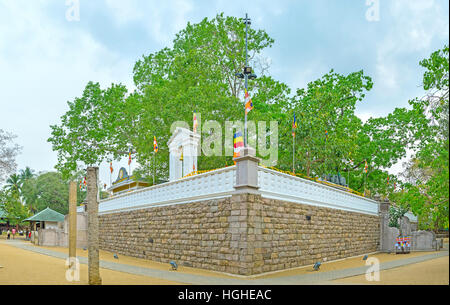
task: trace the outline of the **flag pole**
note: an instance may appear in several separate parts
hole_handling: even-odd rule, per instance
[[[292,164],[293,169],[293,173],[295,173],[295,130],[293,133],[293,166]]]
[[[155,167],[156,169],[155,162],[155,158],[156,152],[154,152],[153,157],[153,185],[155,185]]]
[[[245,67],[249,66],[248,65],[248,20],[249,22],[247,13],[246,12],[246,17],[245,21],[246,27],[246,45],[245,43],[246,56]],[[245,109],[245,123],[244,130],[244,147],[247,147],[248,143],[247,134],[247,110]],[[248,91],[248,74],[246,73],[244,73],[245,83],[245,89],[247,93]],[[245,107],[246,109],[245,101],[244,104],[244,109]]]
[[[366,182],[367,172],[365,172],[364,177],[364,195],[366,195]]]
[[[350,188],[350,178],[349,180],[350,174],[350,166],[348,169],[348,188]]]

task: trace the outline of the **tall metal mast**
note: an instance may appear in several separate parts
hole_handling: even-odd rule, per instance
[[[248,26],[251,25],[251,21],[248,17],[248,14],[246,14],[244,21],[246,28],[245,52],[245,65],[243,73],[236,73],[235,76],[242,79],[242,77],[245,81],[245,89],[247,93],[248,91],[248,80],[251,79],[256,79],[257,77],[256,75],[252,73],[252,68],[248,66]],[[247,125],[247,111],[245,111],[245,115],[244,136],[244,147],[248,147]],[[245,102],[244,104],[244,109],[245,107]]]

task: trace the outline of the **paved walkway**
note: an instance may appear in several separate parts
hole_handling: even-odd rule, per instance
[[[331,284],[331,281],[343,278],[366,274],[367,266],[324,272],[316,272],[309,274],[303,274],[291,276],[277,277],[262,279],[239,279],[214,277],[169,271],[159,270],[112,262],[104,261],[100,261],[100,267],[116,271],[145,276],[188,284],[199,285],[281,285],[316,284]],[[449,253],[448,249],[431,254],[385,262],[380,264],[380,271],[425,261],[446,256],[450,254]],[[37,247],[16,240],[8,243],[10,245],[26,250],[62,259],[67,259],[67,254]],[[80,264],[87,264],[88,260],[84,257],[78,257]]]

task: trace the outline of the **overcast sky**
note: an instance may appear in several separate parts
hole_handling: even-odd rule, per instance
[[[449,9],[447,0],[367,0],[357,0],[275,1],[218,1],[78,0],[0,0],[0,128],[18,135],[16,142],[24,148],[17,159],[19,169],[29,166],[37,172],[53,170],[58,158],[47,141],[50,134],[50,125],[59,124],[60,118],[68,109],[67,102],[81,95],[87,81],[101,82],[103,88],[119,81],[133,90],[132,71],[134,64],[142,55],[155,52],[171,44],[175,34],[186,26],[187,22],[196,23],[206,17],[211,18],[221,12],[232,16],[243,17],[247,11],[252,20],[252,27],[265,30],[275,41],[274,46],[263,54],[271,61],[270,75],[286,83],[293,89],[302,87],[333,69],[339,73],[349,73],[363,69],[374,80],[374,87],[356,110],[361,119],[386,115],[397,107],[406,107],[409,99],[424,95],[420,86],[423,70],[417,63],[448,43]],[[109,167],[105,164],[100,167],[101,180],[109,184]],[[114,164],[115,168],[128,165],[125,160]],[[391,171],[399,171],[398,166]]]

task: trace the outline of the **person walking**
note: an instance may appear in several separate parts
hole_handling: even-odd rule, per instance
[[[8,228],[7,235],[7,239],[9,240],[10,239],[10,235],[11,233],[9,229]]]
[[[16,231],[14,227],[12,230],[12,235],[14,240],[15,239],[15,235]]]

